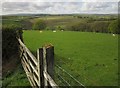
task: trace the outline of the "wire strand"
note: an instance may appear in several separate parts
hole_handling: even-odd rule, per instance
[[[60,75],[60,74],[56,72],[59,77],[69,86],[71,86],[70,83],[69,83],[61,76]]]
[[[74,77],[64,69],[58,65],[56,65],[57,67],[68,75],[77,82],[77,83],[85,88],[85,86],[81,83]]]

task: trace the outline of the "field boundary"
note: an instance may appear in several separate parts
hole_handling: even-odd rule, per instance
[[[55,83],[55,82],[53,78],[54,78],[54,46],[50,45],[43,46],[43,47],[38,49],[37,52],[37,59],[30,51],[21,40],[21,39],[18,38],[19,45],[20,49],[20,52],[21,62],[25,72],[32,87],[37,87],[42,88],[46,86],[57,87],[59,86]]]

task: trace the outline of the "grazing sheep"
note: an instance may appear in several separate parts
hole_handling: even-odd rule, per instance
[[[61,31],[63,31],[62,29]]]
[[[52,32],[57,32],[55,30]]]
[[[115,34],[112,35],[115,36]]]
[[[41,33],[44,31],[39,31]]]

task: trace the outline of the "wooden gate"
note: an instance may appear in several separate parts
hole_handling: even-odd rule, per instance
[[[23,67],[25,71],[29,81],[32,87],[40,87],[38,88],[43,87],[41,88],[50,86],[53,87],[58,87],[58,85],[54,82],[53,77],[54,79],[54,47],[52,45],[48,45],[44,46],[43,47],[38,49],[37,52],[37,59],[30,51],[21,40],[22,39],[18,39],[20,46],[21,58],[21,62]]]

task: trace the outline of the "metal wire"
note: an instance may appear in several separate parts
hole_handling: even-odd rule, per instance
[[[55,66],[57,67],[68,75],[75,81],[80,85],[84,87],[85,88],[85,86],[81,83],[74,77],[64,69],[58,65]]]
[[[60,74],[56,72],[59,77],[69,86],[71,86],[70,83],[69,83],[61,76],[60,75]]]

